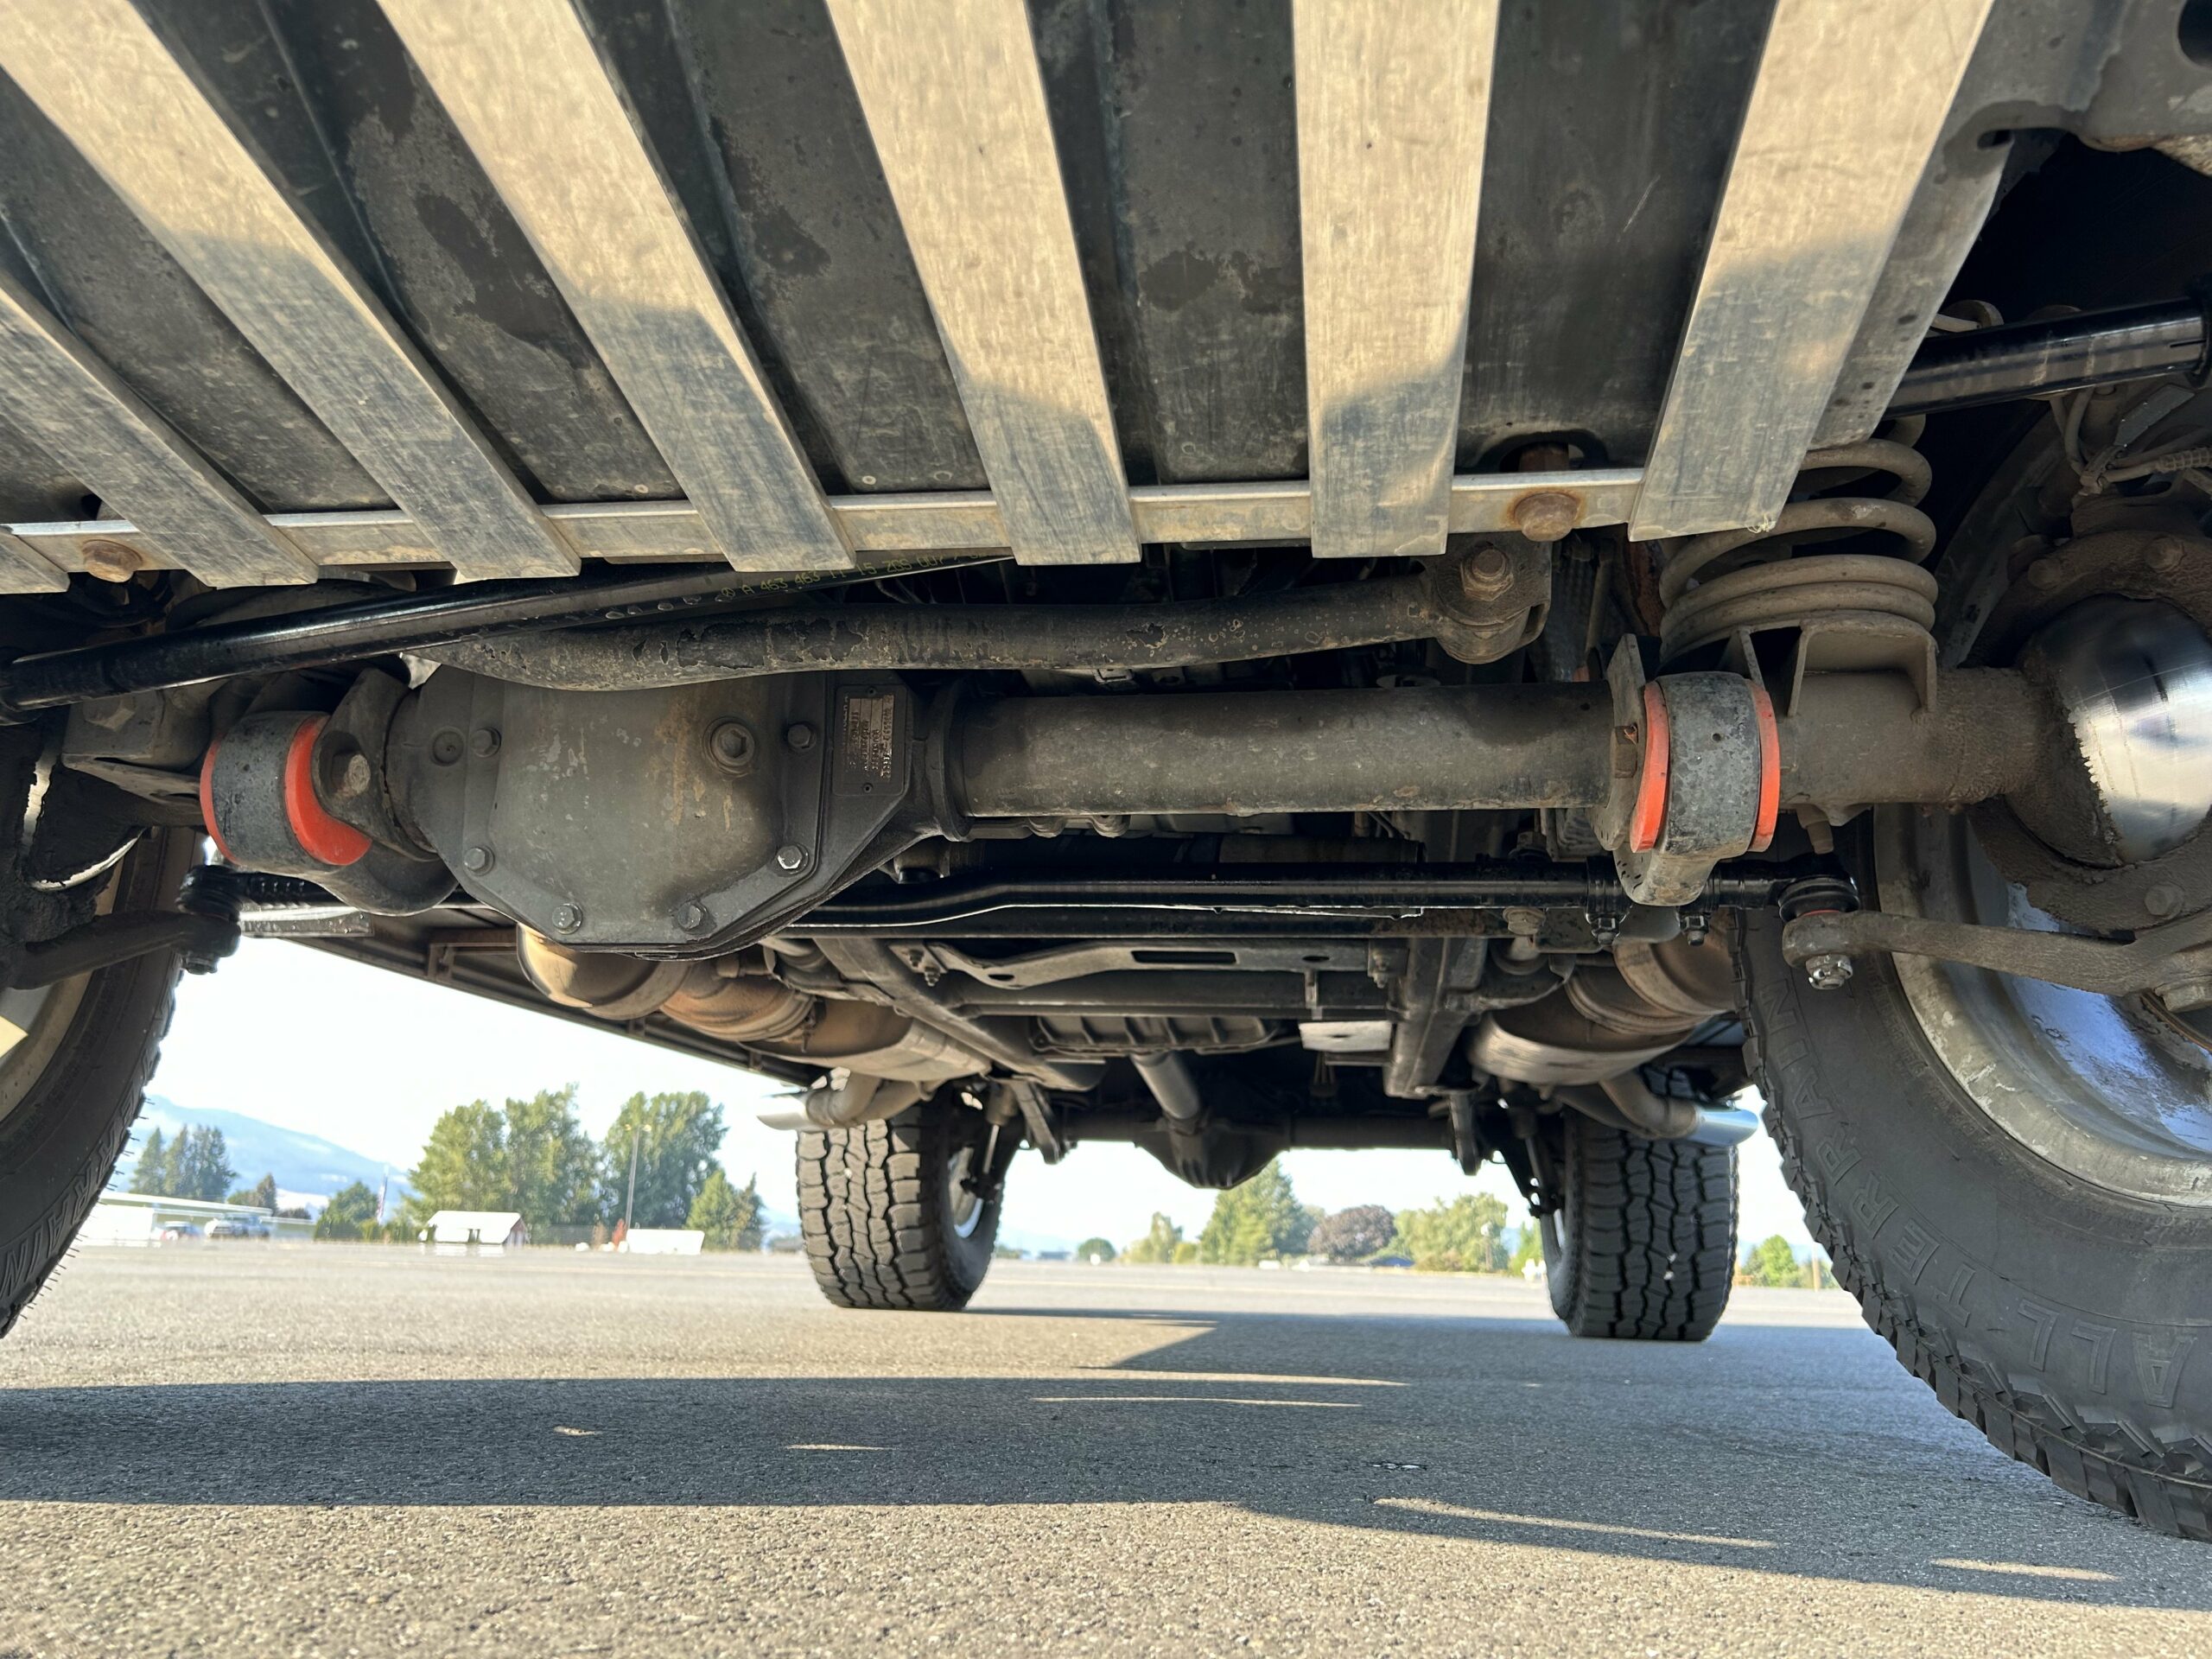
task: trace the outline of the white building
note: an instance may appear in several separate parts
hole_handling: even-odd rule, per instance
[[[228,1219],[256,1218],[276,1238],[307,1238],[312,1236],[313,1222],[298,1217],[276,1216],[269,1209],[245,1205],[119,1192],[103,1192],[77,1235],[77,1243],[86,1245],[148,1246],[160,1242],[163,1230],[188,1225],[201,1232],[213,1222]]]

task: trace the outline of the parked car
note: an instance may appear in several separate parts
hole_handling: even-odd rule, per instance
[[[1198,1188],[1235,1186],[1287,1147],[1419,1148],[1465,1173],[1498,1161],[1538,1218],[1552,1306],[1578,1337],[1699,1341],[1727,1303],[1751,1089],[1839,1281],[1942,1404],[2072,1491],[2169,1530],[2212,1539],[2212,28],[2207,0],[1550,0],[1526,6],[1123,0],[1113,4],[540,6],[265,4],[0,5],[0,964],[26,1000],[0,1078],[0,1329],[52,1269],[122,1146],[182,965],[207,971],[251,928],[790,1083],[804,1253],[839,1306],[957,1310],[983,1280],[1016,1155],[1131,1142]]]
[[[156,1236],[158,1243],[164,1244],[187,1243],[200,1242],[204,1236],[202,1229],[196,1224],[181,1222],[163,1225]]]
[[[210,1223],[206,1229],[206,1237],[210,1240],[251,1239],[268,1240],[274,1235],[266,1222],[257,1217],[221,1217]]]

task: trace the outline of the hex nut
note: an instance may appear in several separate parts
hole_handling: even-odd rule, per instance
[[[1494,544],[1484,544],[1468,554],[1459,567],[1461,588],[1469,599],[1479,601],[1493,601],[1504,594],[1512,584],[1512,563],[1503,550]]]
[[[135,549],[124,543],[106,538],[93,538],[81,543],[79,551],[85,572],[100,581],[114,583],[125,582],[146,567],[144,557]]]
[[[1582,503],[1577,496],[1564,490],[1541,490],[1521,498],[1511,508],[1508,517],[1514,528],[1531,542],[1547,543],[1559,541],[1575,529],[1582,516]]]
[[[1849,957],[1836,953],[1822,953],[1807,958],[1803,965],[1808,982],[1815,990],[1831,990],[1840,988],[1853,976],[1853,963]]]
[[[807,859],[804,850],[795,844],[786,844],[779,848],[774,856],[774,861],[778,869],[788,874],[795,874],[804,868]]]

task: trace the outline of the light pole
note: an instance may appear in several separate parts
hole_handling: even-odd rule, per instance
[[[622,1231],[626,1242],[629,1235],[633,1211],[638,1163],[644,1125],[641,1119],[634,1127],[629,1164]]]

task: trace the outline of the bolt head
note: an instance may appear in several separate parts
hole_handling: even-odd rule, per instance
[[[709,915],[703,906],[695,901],[687,901],[679,906],[677,914],[677,925],[683,931],[695,933],[704,930],[709,923]]]
[[[471,735],[469,744],[471,753],[479,758],[487,758],[496,753],[500,747],[501,735],[497,728],[487,727],[475,728]]]
[[[1841,988],[1853,977],[1853,963],[1850,957],[1832,953],[1826,953],[1808,958],[1803,966],[1808,983],[1816,990],[1831,990]]]
[[[812,750],[817,740],[816,729],[809,723],[802,721],[793,723],[786,728],[785,734],[785,741],[793,751],[803,753]]]
[[[553,924],[556,931],[563,932],[573,932],[582,926],[584,916],[579,907],[572,904],[562,904],[554,912]]]
[[[357,800],[369,794],[373,783],[373,770],[366,755],[357,750],[344,756],[338,766],[336,777],[333,781],[333,793],[341,800]]]
[[[2173,884],[2162,882],[2152,885],[2143,894],[2144,907],[2150,915],[2158,918],[2170,917],[2177,913],[2185,901],[2185,895],[2180,888]]]
[[[481,846],[471,846],[466,849],[462,860],[465,870],[480,874],[488,870],[493,862],[493,855],[487,848]]]
[[[1573,493],[1560,490],[1540,490],[1522,498],[1512,506],[1508,517],[1516,530],[1530,541],[1548,543],[1560,540],[1575,528],[1582,515],[1582,503]]]
[[[2178,569],[2183,561],[2184,550],[2181,543],[2173,539],[2162,537],[2152,544],[2147,551],[2145,561],[2151,569],[2160,574],[2170,574]]]
[[[98,538],[82,543],[79,553],[85,572],[99,580],[116,583],[125,582],[145,567],[144,558],[138,551],[125,543],[110,539]]]
[[[1503,550],[1493,544],[1485,544],[1469,553],[1459,564],[1459,577],[1462,589],[1470,599],[1479,601],[1495,600],[1512,585],[1512,563]]]
[[[2062,564],[2054,558],[2041,558],[2031,564],[2025,574],[2026,580],[2031,587],[2046,591],[2056,588],[2064,579],[2065,572]]]
[[[774,856],[774,861],[778,869],[788,874],[795,874],[804,868],[808,859],[804,849],[795,844],[785,844],[779,849]]]

